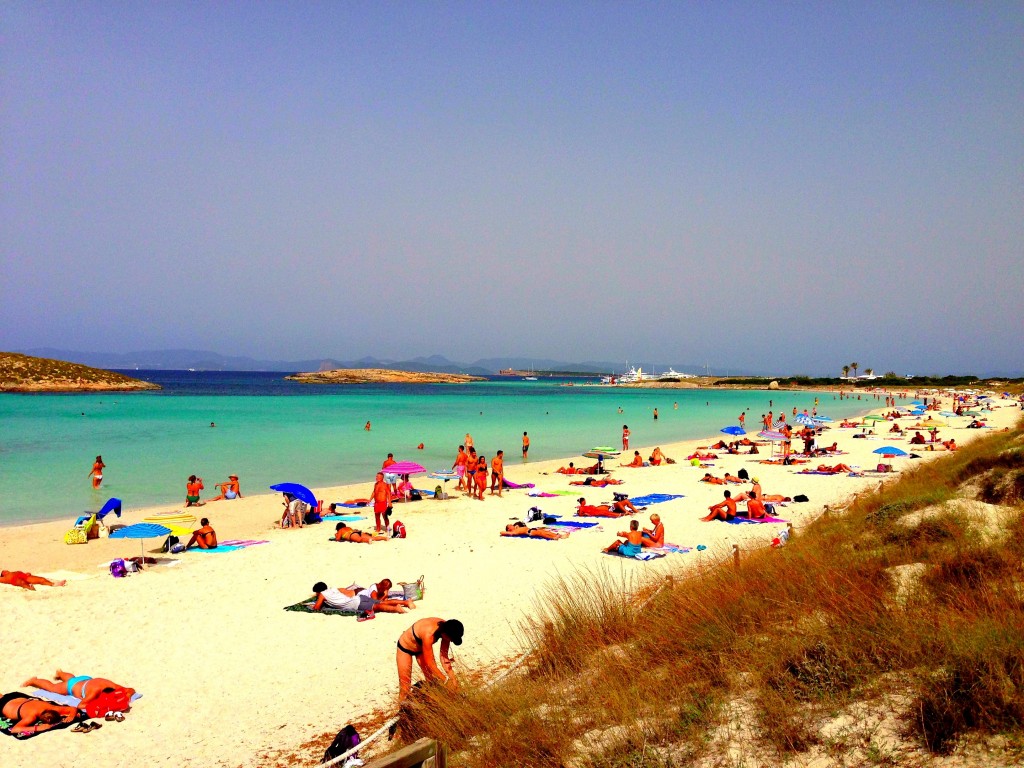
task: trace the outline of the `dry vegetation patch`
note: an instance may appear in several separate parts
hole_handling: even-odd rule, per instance
[[[122,374],[69,362],[0,351],[0,392],[79,392],[157,390],[162,388],[155,384],[131,378]]]

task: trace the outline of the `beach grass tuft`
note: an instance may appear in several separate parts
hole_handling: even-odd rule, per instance
[[[407,736],[429,735],[450,746],[453,766],[653,766],[686,764],[709,754],[727,755],[740,744],[769,762],[819,750],[832,755],[845,741],[824,735],[826,724],[861,703],[884,699],[897,710],[911,744],[927,753],[949,753],[968,734],[1012,733],[1020,743],[1024,726],[1024,508],[1011,494],[999,495],[1004,512],[998,536],[985,528],[991,524],[946,502],[987,494],[984,477],[1019,471],[1021,426],[907,472],[875,492],[854,498],[844,513],[821,516],[786,547],[747,552],[737,568],[728,557],[721,565],[662,584],[624,582],[606,570],[566,574],[537,601],[535,620],[521,630],[523,643],[535,648],[523,670],[492,686],[470,683],[454,697],[434,691],[419,700],[414,728]],[[886,764],[892,756],[875,742],[851,739],[856,761]]]

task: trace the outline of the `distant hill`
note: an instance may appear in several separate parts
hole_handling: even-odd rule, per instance
[[[66,361],[6,352],[0,352],[0,392],[82,392],[160,390],[161,386],[113,372]]]

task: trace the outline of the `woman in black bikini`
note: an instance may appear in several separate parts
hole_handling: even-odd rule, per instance
[[[13,734],[33,735],[50,729],[63,723],[71,723],[79,716],[79,710],[74,707],[60,705],[16,691],[0,696],[0,716],[14,723],[9,730]]]
[[[416,659],[425,678],[429,681],[436,680],[442,682],[448,690],[454,691],[458,688],[449,653],[450,644],[461,645],[464,631],[463,624],[457,620],[446,620],[436,617],[429,617],[417,621],[400,636],[397,643],[396,658],[399,680],[399,705],[407,698],[410,692],[412,675],[412,660]],[[438,667],[434,657],[433,646],[440,639],[440,656],[444,674]]]

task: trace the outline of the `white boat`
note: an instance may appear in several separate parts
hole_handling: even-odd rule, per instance
[[[682,373],[676,371],[671,366],[667,371],[657,376],[658,380],[676,379],[695,378],[695,376],[690,374]]]
[[[538,378],[535,376],[526,376],[522,378],[525,381],[538,381]]]
[[[642,368],[631,367],[627,372],[618,377],[618,383],[635,383],[646,379],[650,379],[650,376],[643,373]]]

